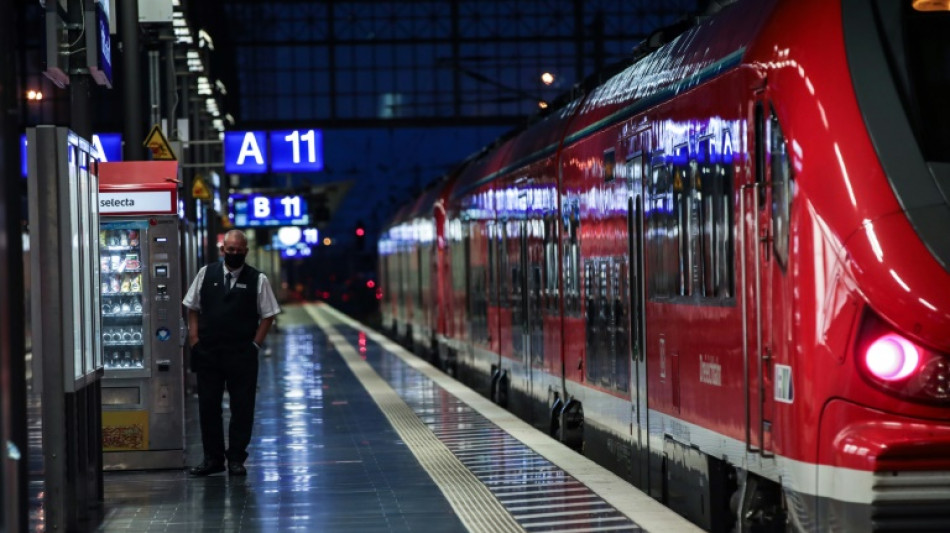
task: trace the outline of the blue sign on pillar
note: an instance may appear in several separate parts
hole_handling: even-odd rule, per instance
[[[224,145],[224,164],[226,172],[236,174],[251,174],[264,173],[268,172],[267,141],[266,133],[262,131],[231,131],[225,132]]]
[[[323,170],[323,158],[322,131],[314,129],[270,131],[271,151],[272,149],[271,167],[273,172],[314,172]]]
[[[100,134],[93,134],[90,153],[97,158],[100,162],[113,162],[122,161],[122,135],[119,133],[104,133]],[[27,177],[28,151],[26,134],[22,134],[20,142],[21,172],[23,177]]]

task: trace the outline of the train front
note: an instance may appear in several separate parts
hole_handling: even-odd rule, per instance
[[[922,0],[878,1],[840,0],[840,17],[828,17],[822,2],[785,2],[770,50],[760,50],[775,111],[786,130],[793,176],[791,290],[796,296],[788,319],[796,324],[795,391],[783,399],[801,403],[786,422],[807,429],[794,439],[803,462],[789,461],[784,470],[799,480],[788,514],[800,529],[848,531],[950,531],[950,342],[950,104],[950,4]],[[842,71],[851,77],[842,84]]]

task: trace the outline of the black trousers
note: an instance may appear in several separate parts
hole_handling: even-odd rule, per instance
[[[225,458],[234,463],[243,463],[248,455],[246,451],[251,439],[255,407],[258,372],[258,356],[256,347],[250,343],[245,347],[225,349],[206,348],[198,345],[192,354],[203,361],[197,367],[197,387],[199,403],[199,417],[204,455],[205,459],[212,462],[222,462]],[[223,394],[226,389],[229,394],[231,416],[228,431],[228,447],[225,447],[223,423]]]

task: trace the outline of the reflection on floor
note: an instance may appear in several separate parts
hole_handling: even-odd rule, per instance
[[[105,473],[105,521],[98,531],[214,531],[247,532],[261,531],[352,532],[466,531],[431,479],[423,470],[338,355],[327,348],[326,338],[299,309],[290,308],[280,319],[280,331],[269,339],[274,354],[262,359],[254,433],[246,478],[229,478],[226,473],[203,478],[189,478],[185,472],[175,471]],[[189,415],[187,426],[189,464],[197,464],[201,457],[197,419]],[[190,398],[190,413],[196,413],[196,398]]]

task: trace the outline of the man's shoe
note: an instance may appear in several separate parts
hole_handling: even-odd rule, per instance
[[[213,462],[206,460],[200,464],[190,469],[188,473],[192,476],[201,477],[224,471],[225,467],[223,463]]]
[[[235,476],[247,476],[247,471],[243,464],[235,462],[229,462],[228,467],[229,474]]]

